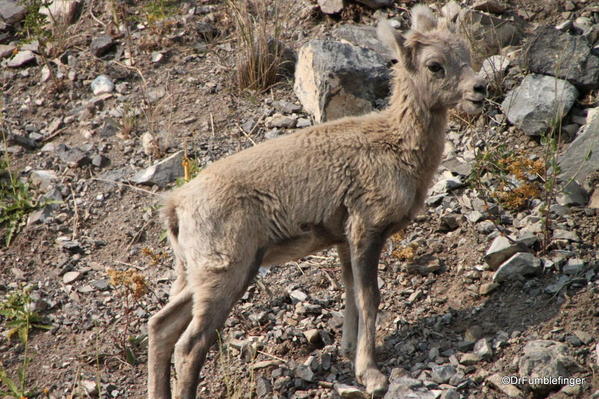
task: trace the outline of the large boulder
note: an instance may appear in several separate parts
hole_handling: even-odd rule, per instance
[[[522,129],[527,135],[534,136],[543,135],[548,129],[561,120],[564,115],[569,111],[578,96],[578,90],[569,82],[549,76],[531,74],[526,76],[518,87],[508,93],[501,105],[502,110],[510,122]]]
[[[302,47],[299,52],[296,68],[294,90],[306,111],[313,115],[314,119],[318,122],[336,119],[345,116],[365,114],[373,110],[377,99],[381,99],[387,96],[389,92],[389,72],[384,58],[372,50],[330,40],[313,40]]]
[[[536,29],[533,35],[527,42],[521,53],[520,62],[524,69],[535,73],[549,75],[564,79],[584,90],[599,88],[599,57],[591,53],[592,49],[586,38],[562,32],[550,26],[544,26]]]
[[[559,342],[544,340],[536,340],[526,344],[523,355],[519,361],[519,376],[538,379],[534,383],[530,381],[529,386],[535,393],[541,397],[545,397],[548,393],[559,388],[567,383],[566,379],[570,376],[572,372],[576,371],[579,367],[573,358],[569,356],[567,345]]]
[[[583,183],[588,176],[599,169],[599,107],[588,110],[587,122],[575,140],[571,143],[558,160],[561,171],[560,178],[564,181],[568,181],[571,179],[575,179]]]
[[[19,2],[12,0],[0,0],[0,22],[2,21],[9,25],[11,25],[22,20],[25,16],[27,11],[25,6]]]
[[[347,42],[353,45],[369,49],[374,51],[385,58],[387,61],[391,61],[395,59],[395,57],[392,53],[378,38],[375,26],[348,24],[343,24],[331,32],[333,36],[341,41]]]

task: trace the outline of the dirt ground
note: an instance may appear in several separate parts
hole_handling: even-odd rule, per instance
[[[143,153],[139,137],[146,131],[158,132],[173,151],[183,149],[202,166],[264,140],[265,128],[257,128],[249,138],[238,127],[248,120],[259,121],[275,99],[297,103],[290,80],[265,93],[234,91],[231,73],[235,52],[221,2],[202,0],[194,6],[214,6],[208,14],[221,34],[206,43],[196,28],[208,16],[187,14],[192,3],[177,3],[173,16],[137,32],[132,43],[115,34],[124,48],[133,45],[136,65],[128,68],[115,59],[94,58],[87,49],[92,38],[113,28],[105,2],[91,2],[64,40],[62,57],[77,55],[76,80],[62,79],[65,86],[57,91],[50,80],[40,84],[41,65],[19,70],[2,70],[0,77],[7,124],[23,130],[40,129],[56,118],[72,118],[49,143],[79,146],[91,144],[110,159],[109,167],[67,167],[50,151],[24,149],[11,155],[11,169],[23,172],[40,169],[57,169],[64,200],[52,222],[25,226],[9,247],[0,249],[0,296],[23,284],[32,287],[39,313],[54,327],[49,331],[32,330],[28,347],[0,336],[0,365],[12,375],[23,369],[23,358],[29,358],[27,385],[44,397],[85,397],[81,382],[99,382],[101,397],[137,398],[146,396],[147,319],[165,304],[173,273],[171,256],[157,212],[162,189],[110,182],[116,170],[134,171],[155,161]],[[594,337],[593,345],[572,346],[572,355],[580,364],[588,364],[598,337],[599,287],[596,282],[575,282],[554,296],[543,293],[543,288],[556,280],[551,272],[527,281],[504,284],[488,295],[479,294],[480,283],[490,282],[491,272],[472,269],[480,264],[490,241],[467,223],[450,232],[439,231],[439,216],[426,210],[404,234],[408,241],[389,243],[380,262],[381,312],[378,322],[378,362],[388,376],[393,369],[412,370],[418,363],[427,364],[432,348],[448,359],[470,330],[483,337],[505,336],[505,342],[496,348],[493,357],[470,367],[469,383],[459,389],[463,398],[505,398],[505,394],[486,384],[485,377],[498,372],[517,374],[517,361],[525,343],[533,339],[550,339],[565,342],[574,331],[586,331]],[[215,398],[249,397],[258,389],[261,379],[276,380],[274,373],[283,363],[289,370],[314,355],[322,364],[327,354],[333,367],[317,372],[313,382],[279,392],[280,397],[334,398],[333,383],[355,384],[351,363],[338,353],[343,295],[336,251],[332,250],[264,271],[235,308],[222,334],[224,343],[210,353],[202,374],[198,397]],[[374,22],[374,10],[353,4],[342,17],[321,16],[313,3],[303,3],[287,39],[294,48],[344,22]],[[509,0],[507,7],[535,24],[561,22],[563,1]],[[87,128],[101,132],[111,109],[146,104],[130,135],[82,134]],[[394,250],[412,239],[417,256],[431,255],[440,262],[440,271],[422,276],[405,272],[406,263],[398,259]],[[581,211],[575,215],[581,237],[580,257],[590,261],[597,255],[597,214]],[[144,277],[150,291],[136,300],[122,287],[110,283],[109,269],[135,271]],[[88,83],[102,72],[125,84],[123,94],[87,105],[92,96]],[[575,375],[586,379],[583,390],[571,397],[588,398],[599,389],[599,363],[593,370],[583,366]],[[300,309],[288,294],[295,289],[307,293],[310,305]],[[314,345],[302,333],[309,329],[325,330],[328,338]],[[390,15],[408,9],[414,2],[396,1]],[[82,273],[76,282],[65,284],[62,277],[71,270]],[[163,90],[164,95],[152,104],[146,101],[151,90]],[[143,2],[129,5],[131,15],[143,16]],[[165,57],[160,63],[151,62],[152,51],[160,51]],[[247,356],[247,346],[236,347],[235,341],[253,342]],[[77,241],[77,245],[69,250],[62,242]],[[514,131],[507,141],[521,141]],[[563,398],[562,392],[549,397]]]

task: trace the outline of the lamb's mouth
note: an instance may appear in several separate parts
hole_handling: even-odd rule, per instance
[[[484,99],[476,100],[470,99],[466,100],[478,107],[482,107],[484,103]]]

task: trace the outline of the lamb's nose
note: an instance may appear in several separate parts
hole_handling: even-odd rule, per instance
[[[486,84],[479,82],[480,83],[476,83],[473,88],[474,92],[475,92],[484,96],[486,96],[487,91]]]

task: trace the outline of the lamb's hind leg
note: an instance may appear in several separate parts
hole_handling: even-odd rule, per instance
[[[350,240],[350,247],[351,259],[354,282],[355,299],[358,312],[358,333],[355,365],[356,377],[359,382],[366,386],[368,394],[381,395],[387,390],[387,380],[377,367],[375,359],[375,348],[376,320],[380,296],[377,280],[378,263],[384,242],[383,235],[372,232],[368,225],[360,223],[363,221],[354,219],[351,223]]]
[[[345,288],[345,306],[342,337],[341,344],[341,352],[347,357],[353,361],[355,360],[357,334],[358,332],[358,316],[355,299],[353,275],[352,271],[351,258],[349,246],[346,242],[345,244],[338,245],[337,249],[342,269],[342,277]]]
[[[170,360],[176,343],[191,320],[192,298],[191,292],[187,289],[183,289],[179,293],[172,297],[168,304],[161,310],[150,318],[148,326],[148,399],[171,399],[170,380]]]
[[[209,348],[216,340],[218,332],[222,327],[233,305],[244,292],[257,271],[257,265],[245,260],[241,262],[230,264],[225,268],[215,271],[203,269],[197,269],[188,275],[188,287],[193,287],[193,302],[192,319],[187,328],[175,346],[175,365],[178,379],[175,390],[175,399],[195,399],[200,372]]]

